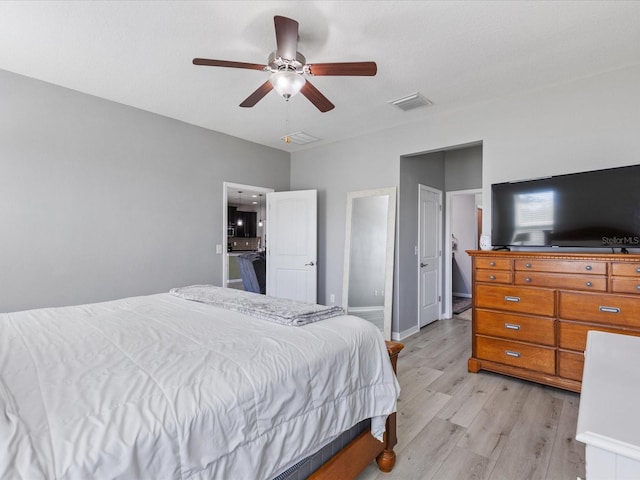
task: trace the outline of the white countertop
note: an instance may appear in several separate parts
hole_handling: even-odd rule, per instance
[[[640,460],[640,337],[593,331],[589,331],[588,334],[576,437],[578,441],[636,460]]]

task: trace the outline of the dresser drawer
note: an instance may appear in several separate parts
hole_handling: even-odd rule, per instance
[[[569,274],[592,274],[605,275],[607,272],[607,262],[589,261],[558,260],[532,259],[519,259],[515,261],[515,267],[516,271],[527,271],[550,272]]]
[[[636,331],[605,326],[603,325],[578,323],[559,321],[558,337],[559,336],[558,344],[560,348],[574,350],[584,352],[586,345],[587,333],[591,330],[613,333],[640,336],[640,331]]]
[[[475,269],[475,280],[478,282],[501,283],[506,284],[512,284],[512,272],[509,270],[499,270],[479,269]]]
[[[621,263],[614,262],[612,265],[612,275],[619,276],[624,276],[640,278],[640,265],[637,263]]]
[[[475,268],[478,269],[506,270],[511,270],[511,260],[503,258],[475,258]]]
[[[582,380],[582,376],[584,364],[584,356],[582,353],[578,353],[559,351],[558,354],[558,375],[561,377],[573,380],[580,381]]]
[[[593,295],[586,293],[560,292],[559,311],[560,318],[571,319],[586,322],[594,322],[609,325],[616,325],[640,328],[640,297],[635,297],[628,295]]]
[[[512,286],[490,285],[476,285],[476,296],[475,303],[476,307],[483,308],[503,310],[520,313],[524,313],[536,315],[553,316],[555,311],[554,304],[555,295],[553,290],[529,287],[525,288]]]
[[[551,375],[555,375],[555,350],[551,348],[522,343],[483,337],[484,336],[477,336],[477,356],[478,358],[513,366],[546,373]]]
[[[575,290],[595,291],[606,292],[607,288],[607,280],[605,276],[569,275],[551,273],[529,272],[523,272],[517,271],[515,274],[515,285],[527,285],[552,288],[559,288]]]
[[[551,318],[519,315],[477,309],[475,313],[476,333],[484,335],[491,336],[520,341],[532,342],[544,345],[554,346],[555,342],[555,320]]]
[[[619,293],[640,294],[640,277],[636,278],[626,277],[612,277],[612,292]]]

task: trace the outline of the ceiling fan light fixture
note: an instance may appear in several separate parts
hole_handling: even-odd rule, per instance
[[[306,82],[305,78],[300,74],[290,70],[282,70],[272,74],[269,79],[270,82],[278,94],[288,100],[290,98],[300,92],[300,91]]]

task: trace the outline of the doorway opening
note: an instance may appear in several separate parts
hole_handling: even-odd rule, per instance
[[[419,184],[443,192],[442,207],[442,227],[439,232],[440,246],[441,273],[439,285],[441,300],[438,314],[441,319],[450,318],[452,313],[452,267],[451,256],[450,203],[449,192],[472,190],[482,191],[482,141],[475,141],[470,143],[457,145],[421,153],[400,156],[398,229],[397,270],[397,286],[394,290],[394,307],[392,339],[401,340],[418,332],[421,327],[420,315],[421,293],[420,281],[416,279],[416,270],[420,268],[419,235]],[[472,222],[475,230],[476,220]]]
[[[225,182],[223,186],[223,245],[226,245],[226,252],[223,253],[222,272],[223,286],[229,288],[244,289],[237,260],[240,254],[265,250],[267,241],[266,234],[267,217],[266,198],[267,193],[275,192],[272,188]]]
[[[451,292],[450,299],[445,306],[444,318],[449,318],[453,315],[462,313],[470,308],[472,293],[471,274],[472,276],[471,259],[465,251],[478,249],[479,237],[481,233],[482,189],[469,189],[467,190],[451,191],[446,193],[447,213],[445,238],[450,240],[445,244],[445,257],[447,261],[445,284],[448,285],[447,291]]]

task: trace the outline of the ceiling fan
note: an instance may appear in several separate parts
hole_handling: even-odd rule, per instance
[[[241,103],[240,107],[252,107],[273,89],[287,100],[299,92],[301,93],[322,112],[327,112],[335,107],[323,94],[306,79],[304,75],[321,76],[374,76],[377,72],[376,62],[319,63],[315,64],[307,64],[304,56],[297,51],[298,35],[298,21],[282,16],[274,16],[277,49],[269,55],[267,65],[231,61],[195,58],[192,64],[199,65],[238,68],[272,72],[270,78]]]

